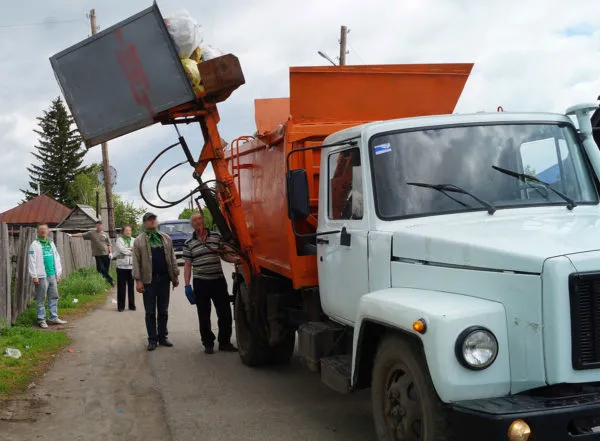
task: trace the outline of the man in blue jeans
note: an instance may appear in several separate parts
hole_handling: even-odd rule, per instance
[[[49,324],[66,324],[67,322],[59,318],[58,313],[58,292],[57,285],[60,281],[62,272],[60,257],[54,244],[49,237],[49,229],[47,224],[40,224],[37,228],[38,238],[30,245],[29,254],[29,261],[28,270],[35,286],[35,292],[38,324],[42,328],[47,328]],[[46,322],[46,309],[45,304],[46,296],[48,299],[48,305],[50,312],[50,319]]]

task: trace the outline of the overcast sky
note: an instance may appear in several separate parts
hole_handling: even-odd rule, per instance
[[[185,7],[203,26],[204,41],[239,56],[247,83],[220,107],[222,136],[227,140],[254,132],[253,98],[288,96],[288,66],[327,65],[316,53],[319,49],[335,56],[338,50],[339,27],[342,23],[350,27],[348,64],[475,62],[475,67],[457,107],[456,112],[494,111],[499,104],[507,111],[544,111],[563,112],[570,105],[584,101],[594,101],[600,93],[600,2],[590,0],[569,2],[554,0],[372,0],[305,0],[301,2],[288,0],[222,0],[215,2],[192,0],[158,0],[163,16]],[[28,179],[26,168],[32,160],[31,152],[36,142],[36,118],[60,92],[48,61],[51,55],[89,36],[89,24],[85,16],[90,8],[95,8],[99,27],[108,27],[149,6],[151,0],[23,0],[16,2],[0,1],[0,212],[15,206],[23,198],[18,188],[25,188]],[[177,140],[173,127],[153,126],[109,142],[110,161],[119,174],[115,192],[141,205],[137,186],[142,170],[158,151]],[[189,167],[182,167],[165,181],[164,194],[173,199],[185,195],[193,186]],[[198,127],[190,126],[183,131],[190,145],[197,154],[202,142]],[[161,162],[150,180],[172,164],[185,159],[178,151]],[[86,156],[86,163],[101,161],[100,147],[93,147]],[[157,212],[162,219],[177,216],[182,207]],[[74,20],[70,23],[21,26],[30,23],[54,22],[58,20]]]

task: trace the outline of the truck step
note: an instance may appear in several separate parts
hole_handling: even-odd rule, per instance
[[[351,366],[352,360],[350,355],[340,355],[336,356],[332,356],[321,358],[321,381],[332,389],[340,393],[346,394],[351,392]]]
[[[344,328],[325,322],[309,322],[301,325],[298,329],[298,352],[308,369],[314,372],[318,372],[320,367],[320,362],[323,357],[343,354],[347,352],[345,343],[346,337]]]

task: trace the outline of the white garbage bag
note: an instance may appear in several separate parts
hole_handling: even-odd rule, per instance
[[[178,53],[180,58],[183,59],[189,58],[196,48],[200,46],[203,40],[202,29],[196,20],[185,10],[180,10],[165,18],[165,22],[168,30],[174,40],[178,48]]]
[[[210,45],[207,45],[202,47],[202,61],[206,61],[225,55],[223,51]]]

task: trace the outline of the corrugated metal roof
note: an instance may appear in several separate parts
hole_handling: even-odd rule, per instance
[[[44,194],[38,196],[33,199],[0,214],[0,222],[11,224],[34,224],[42,222],[53,224],[59,224],[72,210]]]

